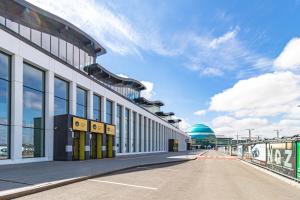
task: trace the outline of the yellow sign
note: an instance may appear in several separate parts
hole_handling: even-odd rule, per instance
[[[90,123],[90,132],[97,133],[104,133],[104,123],[92,121]]]
[[[75,117],[73,117],[73,127],[72,125],[73,130],[83,131],[87,131],[87,120]]]
[[[115,126],[111,125],[106,125],[106,134],[111,135],[115,135]]]

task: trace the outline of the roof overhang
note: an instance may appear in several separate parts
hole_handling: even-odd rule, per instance
[[[156,112],[155,114],[162,117],[166,117],[175,115],[174,112],[167,112],[167,113],[160,111],[161,112]]]
[[[125,78],[118,76],[115,74],[109,71],[97,63],[95,63],[84,67],[84,71],[88,72],[88,74],[99,80],[103,82],[114,86],[123,87],[128,87],[137,90],[143,90],[147,88],[143,85],[143,84],[136,80],[128,78]]]
[[[13,21],[23,25],[52,35],[60,38],[66,41],[75,45],[84,50],[91,56],[96,56],[101,55],[107,53],[104,47],[100,45],[97,41],[74,25],[59,17],[51,13],[29,3],[23,0],[0,0],[0,15],[4,16],[9,19]]]
[[[152,101],[148,100],[143,97],[139,97],[139,98],[134,99],[134,102],[145,106],[160,106],[158,107],[164,106],[164,103],[160,101]]]
[[[181,122],[183,120],[179,119],[172,119],[167,121],[172,124]]]

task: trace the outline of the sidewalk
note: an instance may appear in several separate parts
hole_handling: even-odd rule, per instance
[[[174,152],[160,153],[144,154],[120,156],[112,159],[91,160],[79,161],[59,161],[43,162],[0,166],[0,198],[7,195],[37,191],[41,191],[47,189],[83,180],[93,177],[103,175],[112,172],[133,167],[147,165],[172,162],[186,161],[195,159],[197,154],[203,153],[203,151],[196,152]]]

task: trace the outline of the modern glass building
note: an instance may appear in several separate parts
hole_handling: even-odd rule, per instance
[[[192,140],[192,146],[196,147],[197,148],[210,148],[215,147],[216,136],[215,135],[214,131],[209,127],[203,124],[196,124],[192,126],[188,132]]]
[[[0,164],[9,164],[27,162],[55,160],[87,159],[118,156],[124,154],[142,153],[160,151],[168,151],[168,140],[175,139],[179,142],[179,150],[186,150],[186,139],[190,137],[178,128],[179,119],[172,119],[173,113],[163,113],[160,108],[165,104],[159,101],[150,101],[140,96],[141,91],[147,88],[141,83],[131,78],[122,78],[111,72],[96,62],[96,58],[106,53],[102,45],[89,35],[72,24],[23,0],[1,0],[0,5]]]

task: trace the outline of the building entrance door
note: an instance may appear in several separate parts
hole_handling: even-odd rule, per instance
[[[102,157],[102,134],[91,133],[91,143],[90,141],[91,149],[91,159],[101,159]]]
[[[85,158],[85,132],[76,131],[74,132],[73,143],[73,149],[72,154],[73,152],[72,159],[75,160],[84,160]]]

